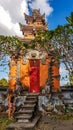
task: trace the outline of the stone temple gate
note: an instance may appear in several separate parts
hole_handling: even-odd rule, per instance
[[[43,50],[41,50],[39,48],[33,49],[28,49],[23,52],[23,55],[20,55],[16,62],[14,56],[11,57],[10,65],[9,80],[9,86],[11,89],[15,89],[15,85],[18,78],[19,79],[21,83],[23,88],[25,87],[29,88],[30,92],[40,92],[40,88],[45,88],[47,79],[48,81],[48,83],[53,89],[58,90],[60,86],[59,73],[59,63],[58,61],[54,61],[51,56],[48,56],[46,52]],[[35,38],[35,32],[42,30],[48,30],[47,25],[45,22],[45,17],[44,13],[43,15],[40,14],[40,10],[33,10],[32,12],[32,16],[29,16],[25,14],[24,13],[26,21],[26,25],[24,25],[20,24],[20,29],[25,37],[20,40],[27,42],[27,44],[30,44],[30,41]]]

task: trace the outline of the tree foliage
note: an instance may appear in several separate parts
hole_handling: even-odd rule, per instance
[[[70,25],[73,31],[73,12],[70,13],[72,14],[68,17],[66,17],[66,19],[69,25]]]
[[[8,85],[8,81],[4,78],[3,77],[0,81],[0,87],[7,87]]]
[[[69,27],[67,24],[63,26],[59,26],[54,30],[54,34],[52,39],[53,43],[54,41],[55,47],[57,50],[58,54],[56,55],[60,56],[60,58],[64,63],[66,67],[70,74],[71,72],[72,74],[73,69],[72,65],[73,67],[73,55],[72,57],[73,51],[73,34],[72,29],[71,31]]]
[[[49,56],[49,53],[53,55],[51,56],[55,56],[53,57],[58,60],[58,59],[64,63],[66,67],[66,68],[69,72],[71,82],[72,81],[73,73],[73,11],[69,17],[66,17],[66,19],[68,23],[63,26],[59,25],[58,27],[53,30],[49,31],[44,31],[38,32],[34,40],[33,39],[33,43],[36,45],[39,44],[40,49],[45,49],[47,52]]]
[[[25,42],[23,42],[16,37],[4,36],[0,36],[0,55],[3,54],[7,54],[11,56],[11,55],[16,54],[18,55],[23,46],[25,46],[24,43]]]

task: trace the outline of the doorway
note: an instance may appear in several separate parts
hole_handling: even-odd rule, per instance
[[[40,91],[40,60],[36,59],[32,59],[28,62],[30,62],[30,92],[39,93]]]

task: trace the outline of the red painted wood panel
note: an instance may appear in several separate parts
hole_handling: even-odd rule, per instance
[[[30,92],[34,92],[39,93],[40,91],[40,61],[38,60],[30,60]]]

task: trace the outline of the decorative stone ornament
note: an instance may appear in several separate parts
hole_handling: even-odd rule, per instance
[[[42,64],[46,64],[46,57],[47,57],[46,53],[43,52],[43,53],[37,50],[34,50],[28,49],[25,55],[24,57],[23,55],[23,64],[26,64],[29,59],[40,59]]]

